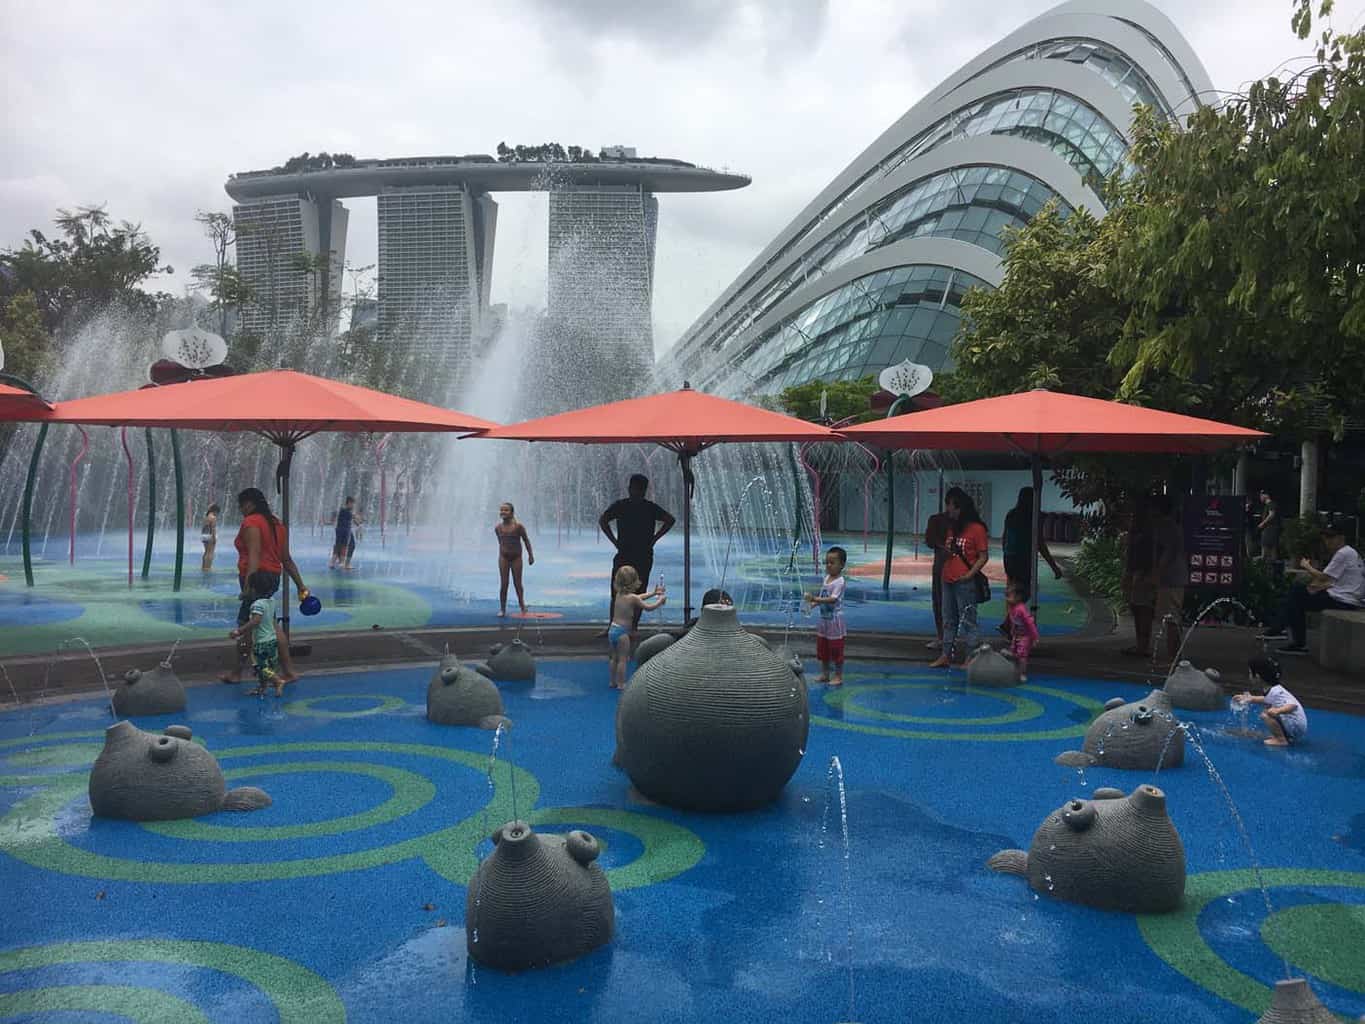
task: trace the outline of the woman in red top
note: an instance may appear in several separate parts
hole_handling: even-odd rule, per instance
[[[238,506],[242,519],[234,544],[238,554],[239,585],[242,599],[237,618],[239,628],[251,618],[250,606],[255,596],[249,592],[246,581],[258,570],[273,574],[278,582],[282,572],[287,571],[302,595],[307,589],[289,551],[288,528],[273,515],[263,492],[256,488],[247,488],[238,495]],[[235,668],[219,677],[225,683],[240,683],[244,669],[249,667],[252,653],[250,635],[248,630],[237,642]],[[288,642],[277,622],[276,629],[282,668],[281,678],[285,683],[298,679],[288,653]]]
[[[931,667],[947,667],[955,662],[957,640],[961,638],[964,650],[963,661],[968,656],[977,639],[977,577],[983,573],[989,552],[989,538],[972,498],[960,488],[954,487],[945,494],[945,509],[950,520],[950,527],[945,547],[948,555],[942,569],[943,645],[940,657],[931,663]]]

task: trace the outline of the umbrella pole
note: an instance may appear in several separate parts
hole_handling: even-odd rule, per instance
[[[170,433],[173,460],[176,497],[177,532],[173,587],[173,592],[180,592],[182,583],[185,530],[185,516],[183,470],[180,447],[176,430],[172,429]]]
[[[1032,574],[1030,600],[1033,614],[1036,620],[1039,603],[1040,576],[1038,568],[1041,507],[1042,474],[1041,455],[1035,452],[1031,457],[1032,482],[1033,486],[1031,550],[1030,566]]]
[[[281,496],[281,519],[286,529],[286,539],[288,536],[290,505],[289,483],[294,447],[291,443],[282,447],[281,459],[276,472],[276,477]],[[289,589],[290,579],[287,571],[281,571],[281,623],[287,646],[290,638],[290,608]]]
[[[35,584],[32,565],[30,539],[32,495],[41,454],[50,424],[44,421],[40,426],[28,469],[23,497],[22,514],[22,548],[26,585],[32,588]]]
[[[156,470],[154,454],[152,429],[148,426],[145,430],[149,495],[148,523],[141,578],[145,580],[149,578],[155,527],[156,511]]]
[[[690,466],[691,455],[684,451],[679,457],[683,479],[684,493],[683,515],[684,569],[684,614],[683,619],[684,627],[691,618],[690,561],[690,511],[693,478]]]

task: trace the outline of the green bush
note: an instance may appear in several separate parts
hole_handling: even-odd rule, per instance
[[[1104,598],[1118,610],[1124,607],[1122,592],[1123,560],[1121,540],[1113,536],[1091,535],[1084,539],[1072,565],[1073,573],[1085,586],[1092,595]]]

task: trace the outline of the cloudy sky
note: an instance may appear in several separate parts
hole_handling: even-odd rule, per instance
[[[660,0],[455,0],[442,3],[245,0],[239,2],[0,0],[0,63],[5,131],[0,153],[0,247],[16,246],[30,227],[47,227],[55,207],[106,202],[112,216],[140,222],[178,272],[170,290],[184,287],[186,269],[211,255],[192,218],[197,210],[230,210],[222,183],[232,171],[272,166],[304,150],[387,157],[493,151],[497,143],[618,144],[752,175],[752,187],[732,193],[662,196],[654,309],[658,347],[666,348],[780,228],[886,126],[956,67],[1051,4],[1046,0]],[[1217,89],[1233,90],[1309,49],[1289,32],[1290,0],[1157,0],[1203,58]],[[545,197],[503,194],[493,286],[494,299],[517,306],[545,304]],[[348,259],[359,267],[375,261],[374,200],[352,200]],[[1342,30],[1365,23],[1365,0],[1339,0],[1334,22]]]

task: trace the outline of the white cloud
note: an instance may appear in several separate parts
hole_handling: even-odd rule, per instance
[[[1050,4],[1031,0],[1007,8],[980,0],[846,0],[824,2],[681,0],[644,4],[613,0],[531,0],[481,4],[394,3],[380,8],[350,0],[186,5],[163,0],[133,4],[0,0],[0,86],[5,96],[5,145],[0,148],[0,246],[17,245],[30,227],[48,227],[55,206],[106,202],[113,216],[139,221],[181,274],[210,255],[192,219],[197,209],[229,209],[222,185],[229,172],[272,165],[302,150],[349,151],[359,156],[491,152],[498,141],[633,145],[643,152],[744,170],[755,183],[736,193],[662,197],[655,302],[659,344],[670,343],[781,227],[882,130],[957,66]],[[1289,0],[1247,0],[1234,10],[1210,0],[1159,2],[1201,55],[1217,87],[1230,91],[1310,48],[1288,32]],[[521,305],[544,302],[545,198],[503,193],[493,298]],[[373,201],[353,200],[348,255],[357,265],[375,262]],[[1334,19],[1342,28],[1361,23],[1365,0],[1349,0]]]

